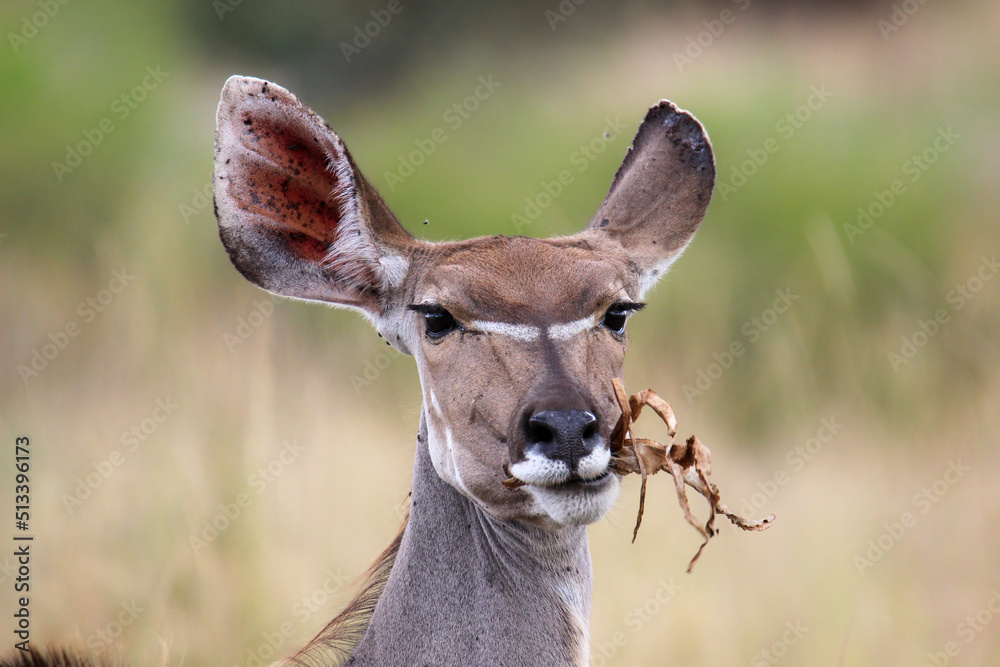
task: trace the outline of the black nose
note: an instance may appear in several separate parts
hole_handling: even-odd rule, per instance
[[[529,419],[527,425],[527,449],[535,448],[547,458],[564,461],[573,473],[576,469],[577,462],[602,443],[597,431],[597,419],[592,412],[579,410],[545,410],[534,413]]]

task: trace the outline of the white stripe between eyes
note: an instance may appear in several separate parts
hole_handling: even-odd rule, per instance
[[[566,340],[578,334],[596,326],[596,316],[589,316],[571,322],[544,327],[540,326],[493,321],[472,321],[469,325],[471,329],[493,334],[506,335],[524,341],[534,341],[539,339],[544,331],[550,339],[558,341]]]
[[[520,324],[516,324],[494,321],[473,321],[469,323],[471,329],[487,333],[504,335],[525,341],[532,341],[536,340],[540,337],[541,327],[530,325]]]
[[[551,339],[558,340],[566,340],[584,331],[594,328],[597,324],[597,318],[594,316],[589,316],[575,321],[551,326],[548,332]]]

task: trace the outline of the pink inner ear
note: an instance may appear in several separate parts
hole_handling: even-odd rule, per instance
[[[333,193],[350,186],[338,184],[335,172],[327,167],[327,155],[312,123],[302,121],[294,112],[286,114],[274,112],[252,115],[252,109],[244,108],[232,121],[232,128],[244,150],[237,149],[227,162],[234,161],[238,164],[229,164],[228,194],[244,212],[265,218],[273,223],[273,232],[285,238],[285,244],[291,252],[304,259],[317,262],[321,261],[335,240],[342,217],[341,202],[335,200]]]

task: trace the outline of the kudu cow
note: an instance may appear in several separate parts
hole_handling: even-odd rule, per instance
[[[289,663],[383,667],[448,666],[588,666],[592,572],[586,526],[604,517],[617,498],[620,477],[610,469],[609,434],[619,415],[611,380],[622,375],[628,318],[693,237],[711,198],[716,173],[711,145],[698,120],[664,100],[648,111],[600,209],[583,232],[550,239],[498,236],[443,243],[422,242],[407,233],[358,168],[338,134],[286,89],[256,78],[233,77],[226,81],[218,111],[214,181],[215,203],[221,238],[234,265],[248,280],[273,294],[353,308],[367,318],[393,347],[415,359],[423,391],[409,517],[399,535],[373,567],[355,600]],[[35,664],[87,665],[83,657],[52,663],[37,655]],[[525,484],[510,490],[501,482],[509,476]]]

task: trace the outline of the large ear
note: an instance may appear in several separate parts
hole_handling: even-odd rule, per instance
[[[602,231],[619,241],[642,272],[643,289],[654,284],[692,238],[709,205],[715,181],[715,165],[711,144],[701,124],[690,114],[664,99],[647,113],[602,205],[587,229]]]
[[[408,253],[418,243],[408,235],[355,165],[344,144],[326,123],[285,89],[260,79],[232,76],[224,86],[217,116],[214,181],[215,206],[221,237],[234,265],[249,281],[276,294],[356,307],[375,317],[384,306],[393,288],[401,283],[408,266]]]

